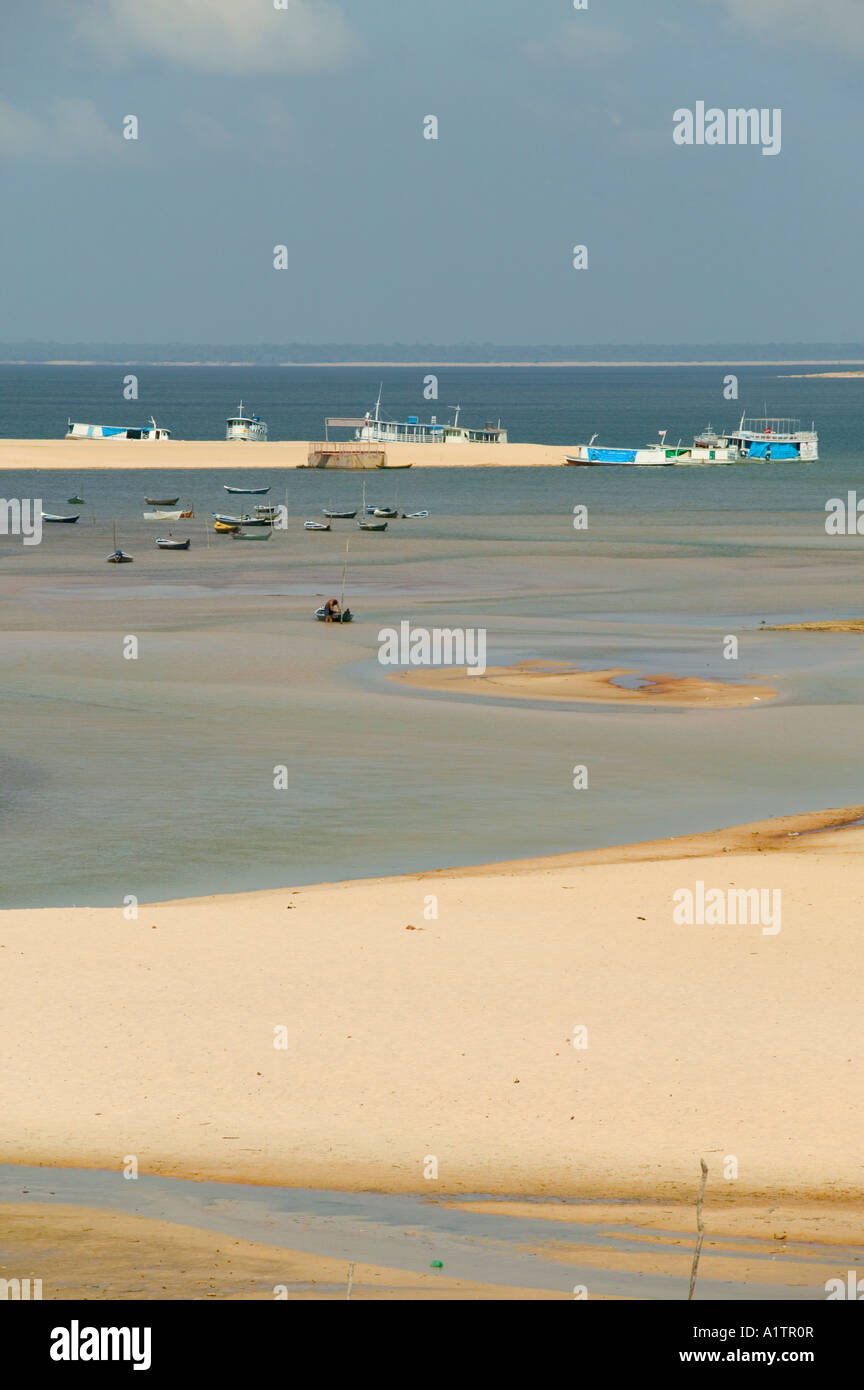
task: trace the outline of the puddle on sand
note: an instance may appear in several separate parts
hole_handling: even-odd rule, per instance
[[[206,1229],[256,1242],[356,1262],[426,1274],[433,1260],[440,1260],[448,1278],[568,1293],[577,1283],[586,1285],[591,1296],[664,1300],[686,1299],[688,1278],[555,1262],[525,1248],[548,1242],[577,1245],[651,1256],[653,1238],[669,1236],[641,1228],[609,1228],[590,1223],[556,1224],[553,1232],[548,1221],[478,1213],[460,1209],[465,1202],[494,1200],[481,1194],[456,1198],[345,1192],[202,1182],[149,1176],[127,1181],[120,1172],[0,1165],[0,1201],[85,1205]],[[720,1300],[803,1300],[824,1298],[824,1287],[721,1281],[700,1278],[696,1298]],[[787,1277],[794,1268],[794,1257],[788,1252],[782,1265]],[[753,1255],[729,1254],[728,1259],[767,1259],[754,1250]],[[834,1266],[837,1252],[826,1248],[823,1261]]]

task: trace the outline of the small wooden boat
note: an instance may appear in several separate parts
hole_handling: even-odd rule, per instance
[[[143,513],[143,519],[149,521],[158,521],[188,519],[193,516],[193,509],[187,510],[178,510],[174,511],[158,510]]]
[[[191,538],[179,539],[159,537],[155,539],[157,547],[163,550],[178,550],[189,551],[191,543]]]
[[[307,520],[304,524],[304,529],[311,531],[330,531],[331,527],[329,521],[323,522],[311,520]]]
[[[123,564],[133,562],[133,557],[126,554],[119,548],[107,557],[107,562],[114,564]]]
[[[399,514],[397,509],[391,508],[381,508],[377,507],[372,509],[372,515],[378,518],[385,518],[392,519],[397,518]]]
[[[253,527],[268,527],[270,524],[270,518],[259,516],[254,517],[249,515],[235,516],[228,514],[220,514],[214,513],[212,514],[217,522],[221,522],[227,525]]]
[[[271,489],[270,486],[258,488],[243,488],[223,485],[224,490],[230,494],[235,495],[267,495]]]
[[[235,539],[247,541],[269,541],[273,534],[272,529],[258,530],[247,532],[233,528],[228,528]]]
[[[354,619],[350,609],[345,609],[339,614],[332,616],[330,621],[336,623],[349,623]],[[322,622],[326,621],[326,606],[322,606],[316,610],[315,616],[317,620]]]
[[[326,508],[322,508],[322,512],[324,516],[330,519],[354,519],[357,514],[357,510],[349,511],[337,511]]]
[[[402,513],[402,519],[419,519],[427,517],[430,515],[429,510],[421,510],[413,513]]]
[[[359,529],[366,531],[386,531],[388,524],[388,520],[377,520],[368,518],[366,519],[359,519],[356,523]]]
[[[70,515],[50,514],[43,511],[41,515],[43,521],[51,523],[76,523],[79,519],[79,514]]]
[[[403,470],[413,468],[413,462],[403,463],[388,463],[387,461],[376,464],[376,468],[380,469],[395,470]]]
[[[213,530],[218,533],[237,533],[240,529],[239,523],[231,524],[218,520],[214,522]]]
[[[68,504],[73,505],[79,506],[85,504],[85,500],[77,494],[67,499]]]
[[[157,499],[150,497],[145,497],[144,501],[147,505],[157,507],[174,507],[179,500],[179,496],[169,498],[161,498]]]

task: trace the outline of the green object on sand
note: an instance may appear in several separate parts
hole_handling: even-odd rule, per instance
[[[443,1268],[443,1262],[437,1260],[433,1260],[435,1261],[430,1262],[430,1268]]]

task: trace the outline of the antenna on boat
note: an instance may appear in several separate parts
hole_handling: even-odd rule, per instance
[[[380,407],[383,389],[383,380],[379,385],[379,391],[376,403],[375,414],[374,420],[377,424],[380,420]]]
[[[447,407],[455,412],[453,426],[455,429],[458,425],[458,419],[461,408],[461,405]]]
[[[595,432],[590,439],[588,447],[590,448],[593,444],[597,437],[599,432]]]
[[[350,543],[350,538],[346,540],[345,557],[343,567],[340,600],[340,614],[344,612],[344,598],[349,549]]]

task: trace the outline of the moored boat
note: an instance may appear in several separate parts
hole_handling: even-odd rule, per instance
[[[304,524],[304,529],[311,531],[330,531],[331,527],[329,521],[323,522],[312,520],[307,520]]]
[[[171,430],[157,427],[154,417],[150,416],[150,425],[142,427],[114,427],[73,422],[68,419],[66,438],[75,438],[127,440],[170,440]]]
[[[243,403],[241,399],[237,414],[228,418],[226,424],[226,440],[241,440],[249,442],[262,441],[266,442],[268,436],[267,425],[261,421],[257,415],[244,414]],[[231,491],[241,491],[238,489],[227,489]]]
[[[118,548],[107,557],[107,563],[118,564],[133,563],[133,558]]]
[[[240,523],[228,523],[217,519],[214,523],[213,530],[218,533],[237,533],[240,529]]]
[[[727,434],[717,434],[710,426],[694,439],[694,449],[728,451],[730,457],[765,462],[796,461],[818,462],[818,436],[814,422],[809,430],[802,429],[800,419],[785,417],[747,417],[743,413],[738,427]]]
[[[146,512],[142,514],[144,520],[155,521],[190,519],[194,513],[192,508],[185,510],[178,510],[174,511],[162,510],[155,510],[151,512]]]
[[[261,529],[247,532],[236,528],[228,528],[235,539],[246,541],[269,541],[272,537],[272,529],[261,530]]]
[[[388,520],[377,520],[369,518],[361,518],[356,522],[357,527],[365,531],[385,531],[388,526]]]
[[[212,513],[216,521],[230,525],[253,527],[265,527],[270,526],[271,522],[270,518],[263,516],[253,516],[249,515],[237,516],[229,514],[222,514]]]
[[[596,433],[588,444],[577,446],[576,450],[565,456],[565,464],[570,465],[621,466],[667,466],[675,463],[674,450],[665,449],[665,431],[661,431],[661,444],[630,448],[599,446],[595,446]]]
[[[357,514],[357,510],[347,511],[339,511],[326,508],[322,508],[322,514],[329,519],[354,519]]]
[[[144,500],[147,505],[155,507],[172,507],[176,505],[179,500],[179,496],[175,496],[170,498],[154,498],[145,496]]]
[[[76,523],[79,519],[79,514],[69,515],[55,514],[47,513],[43,511],[41,515],[43,521],[51,523]]]
[[[267,495],[271,489],[270,486],[255,488],[243,488],[226,485],[223,485],[224,490],[230,494],[235,495]]]
[[[169,537],[157,537],[155,542],[158,548],[162,550],[178,550],[189,551],[191,543],[191,538],[180,539],[176,539]]]

